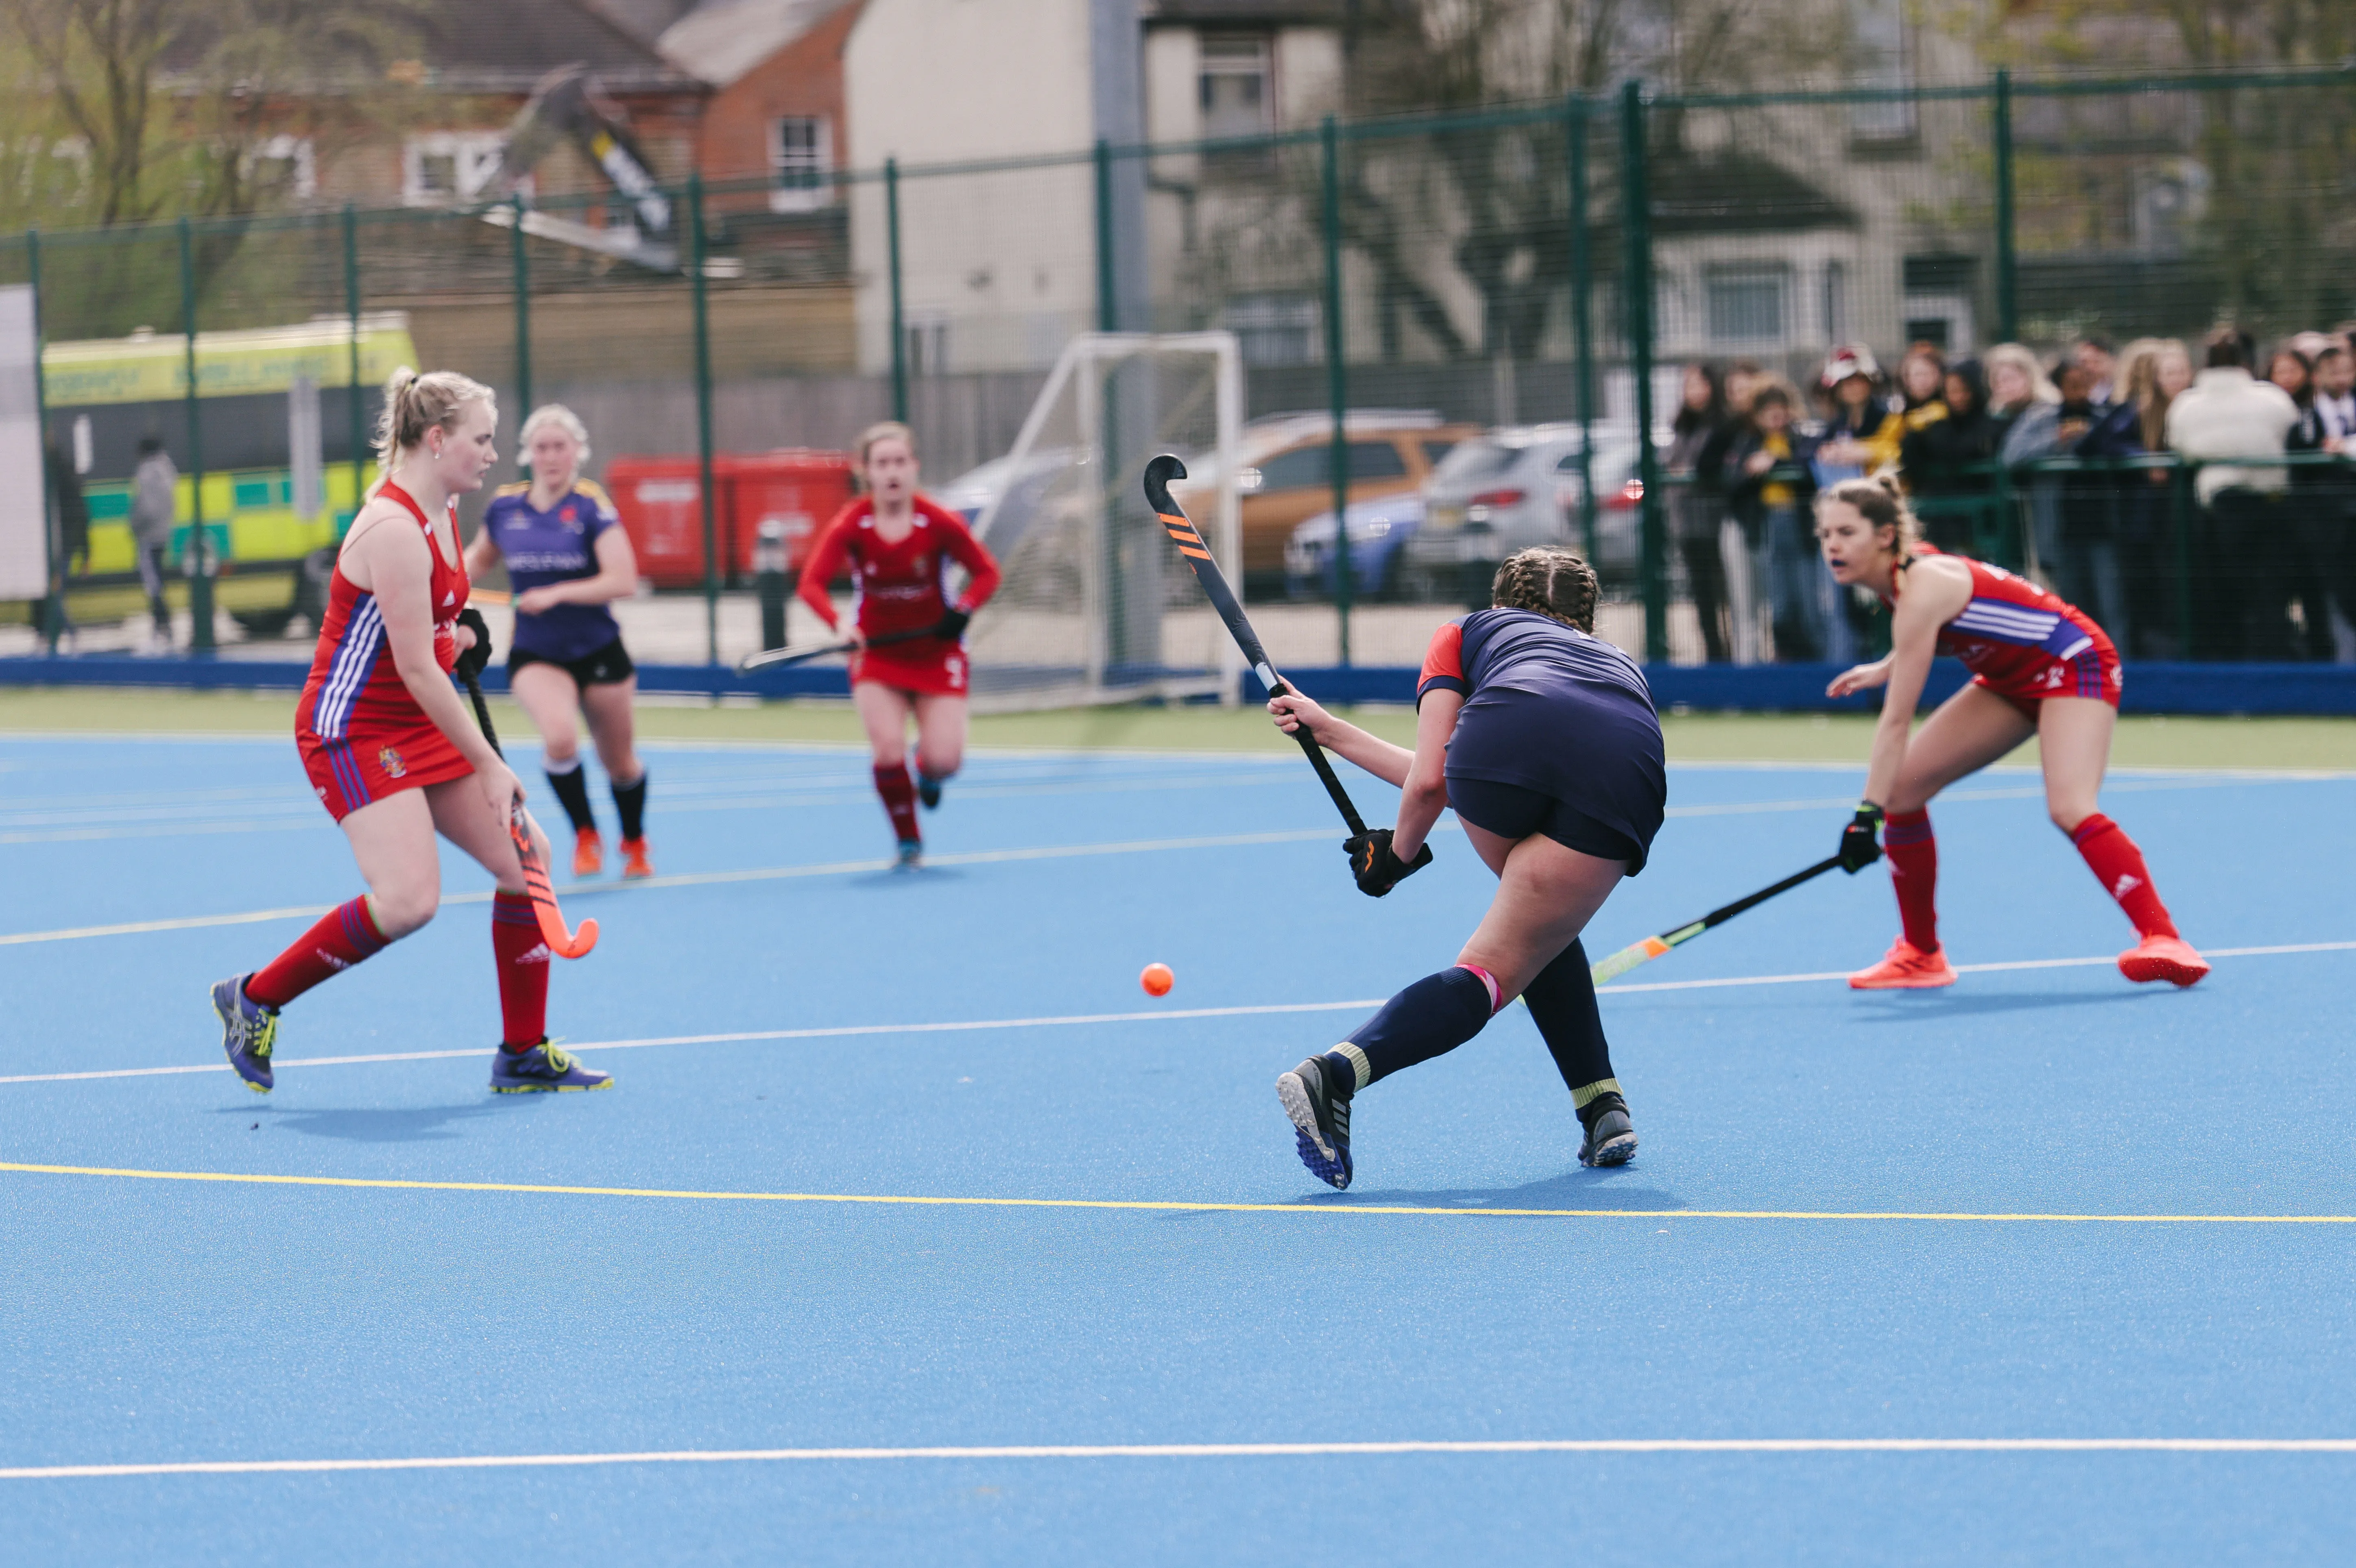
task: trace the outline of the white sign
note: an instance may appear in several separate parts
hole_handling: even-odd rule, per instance
[[[0,601],[38,598],[47,592],[48,525],[35,364],[34,295],[30,285],[0,286]]]

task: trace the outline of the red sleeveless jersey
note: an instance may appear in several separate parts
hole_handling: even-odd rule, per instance
[[[462,776],[474,771],[461,752],[421,709],[394,664],[376,596],[355,586],[338,566],[331,575],[329,598],[312,666],[296,713],[297,742],[316,791],[337,818],[387,794]],[[455,564],[446,561],[423,509],[404,490],[388,481],[380,493],[408,509],[425,534],[430,558],[435,658],[445,673],[454,667],[457,652],[455,624],[470,593],[462,555]]]
[[[2029,580],[1972,558],[1950,554],[1971,571],[1972,596],[1964,608],[1939,630],[1936,651],[1964,662],[1980,684],[2021,705],[2051,697],[2092,697],[2117,705],[2122,683],[2120,659],[2105,632],[2082,611]],[[1925,544],[1915,548],[1920,555],[1943,553]]]

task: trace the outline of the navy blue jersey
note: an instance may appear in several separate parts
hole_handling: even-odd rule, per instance
[[[1418,699],[1434,688],[1458,691],[1466,700],[1449,744],[1445,771],[1450,776],[1519,785],[1560,800],[1647,846],[1663,821],[1665,800],[1665,758],[1659,721],[1641,670],[1628,656],[1606,641],[1533,612],[1494,607],[1458,618],[1434,634],[1419,679]]]
[[[519,596],[533,588],[598,575],[595,541],[607,528],[618,526],[619,518],[607,494],[594,482],[581,479],[547,512],[532,508],[527,484],[502,486],[487,507],[483,527],[504,560],[513,589]],[[619,638],[619,626],[607,605],[566,603],[535,614],[516,613],[513,644],[519,649],[552,660],[568,662],[586,656]]]

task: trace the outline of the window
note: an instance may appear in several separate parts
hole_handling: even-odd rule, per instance
[[[1854,64],[1853,85],[1865,88],[1912,88],[1914,84],[1904,0],[1848,0]],[[1850,110],[1851,136],[1860,142],[1912,142],[1918,131],[1915,101],[1907,98],[1887,98],[1854,103]]]
[[[1451,439],[1427,439],[1420,443],[1427,465],[1437,466],[1453,450],[1457,443]]]
[[[1838,345],[1849,339],[1847,263],[1837,259],[1826,261],[1823,272],[1821,305],[1823,335],[1828,343]]]
[[[1346,448],[1349,476],[1352,480],[1370,480],[1403,477],[1408,473],[1404,457],[1393,443],[1384,442],[1351,442]]]
[[[1324,441],[1286,451],[1259,464],[1260,493],[1330,485],[1332,482],[1331,444]],[[1346,457],[1351,481],[1403,478],[1408,473],[1405,458],[1395,444],[1387,441],[1352,441],[1347,445]]]
[[[831,204],[834,199],[830,121],[818,116],[785,116],[772,122],[769,146],[769,161],[772,178],[768,202],[773,212],[811,211]]]
[[[504,133],[493,132],[434,133],[410,137],[404,144],[404,202],[412,205],[439,205],[471,200],[482,193],[498,171],[505,145]]]
[[[1198,84],[1202,137],[1208,139],[1265,135],[1274,130],[1270,40],[1266,36],[1211,34],[1201,37]]]
[[[1237,336],[1243,362],[1258,366],[1305,365],[1316,361],[1322,313],[1314,297],[1290,294],[1244,295],[1228,301],[1222,313],[1222,324]]]
[[[1785,301],[1787,276],[1784,268],[1770,265],[1713,267],[1705,275],[1708,339],[1714,344],[1759,344],[1781,342],[1787,336]]]
[[[947,371],[947,338],[948,323],[946,317],[911,317],[904,322],[905,364],[908,374],[915,376],[937,376]]]
[[[247,176],[257,185],[303,201],[316,196],[316,165],[313,145],[310,139],[283,134],[265,139],[248,154]]]

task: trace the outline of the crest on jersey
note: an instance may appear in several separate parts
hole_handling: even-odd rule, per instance
[[[405,775],[406,770],[405,764],[397,749],[388,746],[380,750],[379,760],[381,769],[388,777],[398,779]]]
[[[557,514],[558,519],[568,530],[577,535],[584,533],[585,525],[580,517],[576,505],[568,502]]]

